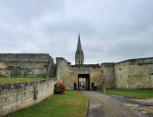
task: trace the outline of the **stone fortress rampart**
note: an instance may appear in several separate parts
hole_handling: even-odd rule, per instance
[[[101,65],[97,64],[90,64],[76,65],[72,65],[63,58],[56,58],[57,64],[57,79],[65,83],[69,89],[73,89],[73,85],[75,82],[78,86],[78,74],[90,74],[90,86],[91,86],[93,82],[98,88],[104,88],[102,87],[109,88],[130,89],[146,89],[153,88],[153,58],[147,58],[131,59],[124,61],[116,63],[102,63]]]
[[[43,79],[45,80],[30,82],[15,83],[9,84],[0,84],[0,117],[4,116],[10,113],[14,112],[18,110],[23,109],[34,104],[38,103],[52,95],[53,95],[54,85],[57,82],[52,79]]]
[[[5,115],[16,111],[27,107],[40,102],[50,96],[53,95],[54,87],[54,86],[57,82],[56,77],[56,66],[54,62],[52,57],[51,57],[47,54],[0,54],[0,78],[7,78],[7,77],[11,78],[18,77],[23,78],[21,77],[29,78],[27,77],[33,78],[38,77],[42,77],[45,79],[40,81],[26,82],[18,83],[4,84],[0,84],[0,117]]]
[[[61,57],[56,57],[56,65],[54,62],[53,58],[46,54],[0,54],[0,78],[11,77],[11,78],[18,77],[44,77],[44,80],[40,81],[30,82],[19,83],[5,84],[0,84],[0,116],[2,116],[15,111],[22,109],[31,105],[39,102],[45,99],[49,96],[53,94],[54,86],[57,82],[63,82],[66,86],[67,89],[78,89],[79,83],[78,78],[79,80],[79,74],[84,75],[88,75],[89,90],[92,89],[92,85],[93,85],[100,89],[103,88],[107,88],[130,89],[146,89],[153,88],[153,58],[149,58],[131,59],[124,61],[116,63],[89,64],[73,65],[65,59]],[[33,99],[36,95],[37,99]]]
[[[114,69],[114,73],[115,80],[114,85],[115,83],[114,88],[118,88],[131,89],[138,89],[153,88],[153,57],[149,57],[151,58],[143,58],[135,59],[131,59],[117,63],[115,64]]]
[[[47,54],[0,54],[0,76],[3,77],[45,77],[43,78],[55,77],[56,73],[56,67],[54,63],[53,58]]]

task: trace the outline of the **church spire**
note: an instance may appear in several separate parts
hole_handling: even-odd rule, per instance
[[[80,32],[78,36],[78,41],[77,48],[75,56],[75,64],[84,64],[84,55],[82,50],[80,36]]]
[[[78,39],[77,51],[82,51],[81,42],[80,38],[80,34],[79,32]]]

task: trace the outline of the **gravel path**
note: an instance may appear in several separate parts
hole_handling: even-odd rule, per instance
[[[83,94],[87,97],[89,101],[89,105],[88,110],[87,117],[148,117],[144,115],[138,111],[134,110],[131,108],[129,108],[122,103],[124,102],[121,102],[118,100],[111,97],[97,92],[91,91],[83,91]]]

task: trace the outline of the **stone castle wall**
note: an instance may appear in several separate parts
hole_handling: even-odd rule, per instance
[[[99,65],[95,65],[89,64],[91,65],[82,65],[74,66],[76,65],[72,66],[71,65],[71,69],[74,75],[75,81],[75,82],[77,85],[78,87],[78,74],[89,74],[90,76],[90,87],[93,82],[95,85],[96,86],[99,88],[101,87],[101,79],[102,75],[101,70]]]
[[[20,83],[6,84],[0,84],[0,117],[12,112],[14,112],[16,111],[27,107],[40,102],[53,94],[53,91],[55,82],[53,79],[52,81],[53,77],[52,79],[46,79],[41,81],[29,82]]]
[[[90,76],[90,89],[93,82],[98,88],[106,87],[107,88],[112,88],[114,85],[114,73],[113,69],[114,67],[114,63],[110,63],[102,64],[101,66],[98,64],[92,64],[76,65],[72,65],[63,58],[56,58],[57,68],[57,77],[58,81],[62,81],[66,86],[67,89],[74,89],[74,84],[75,82],[77,87],[78,85],[78,74],[89,74]],[[103,82],[104,77],[106,80]]]
[[[97,64],[72,65],[67,61],[63,58],[60,57],[56,58],[56,65],[55,65],[52,57],[51,57],[47,54],[0,54],[0,77],[40,77],[51,78],[56,76],[58,82],[62,82],[66,85],[67,89],[74,89],[74,84],[75,82],[77,87],[78,85],[78,74],[89,74],[90,76],[90,88],[92,83],[93,83],[99,88],[105,87],[106,88],[121,88],[126,89],[153,88],[153,58],[132,59],[116,63],[102,63],[101,65]]]
[[[114,63],[102,63],[101,66],[101,70],[103,75],[102,76],[102,88],[114,88],[115,83],[114,85],[115,78],[114,75]]]
[[[69,90],[74,88],[74,85],[72,84],[76,83],[78,87],[78,74],[90,74],[90,88],[92,83],[93,83],[99,88],[113,88],[132,89],[152,88],[153,88],[153,58],[133,59],[120,62],[116,63],[103,63],[100,65],[93,64],[85,65],[87,64],[81,65],[72,65],[63,58],[57,58],[57,67],[58,65],[57,74],[58,80],[63,82]]]
[[[51,57],[47,54],[0,54],[0,77],[45,77],[43,78],[55,77],[56,73],[56,67],[54,63],[53,58]]]
[[[117,63],[115,66],[115,88],[121,88],[136,89],[149,88],[153,88],[153,58],[144,58],[140,59],[133,59]]]
[[[69,62],[67,62],[64,58],[60,57],[58,57],[57,59],[56,57],[56,62],[57,70],[56,71],[57,81],[60,81],[58,82],[62,81],[63,74],[64,76],[67,72],[68,73],[69,69],[70,71],[70,66]],[[68,74],[68,75],[69,75],[70,74]]]
[[[115,82],[114,81],[115,85],[115,88],[128,88],[127,82],[128,76],[128,69],[129,71],[128,66],[129,68],[128,62],[122,62],[124,63],[119,63],[115,64],[114,68]]]

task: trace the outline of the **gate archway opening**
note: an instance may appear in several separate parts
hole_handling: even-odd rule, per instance
[[[78,74],[78,90],[90,90],[90,74]]]

